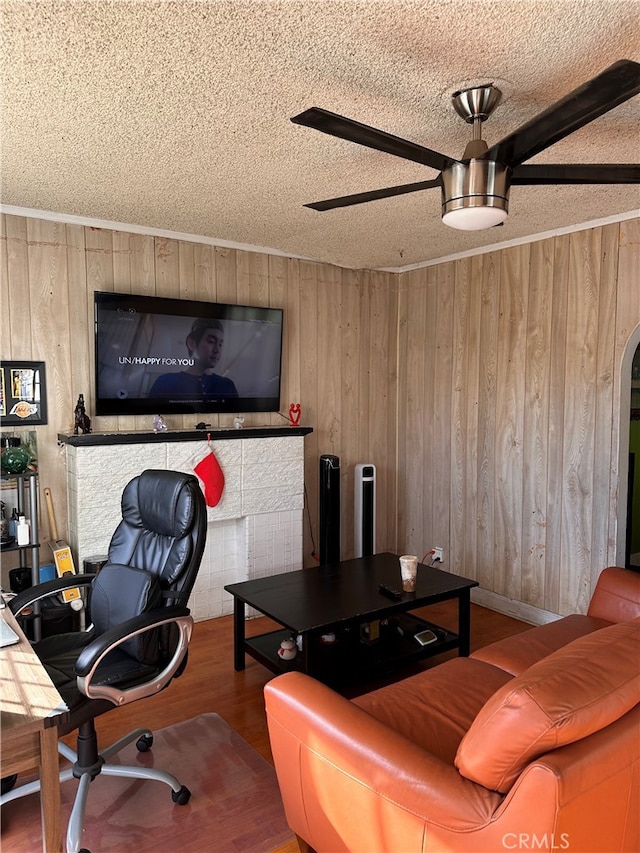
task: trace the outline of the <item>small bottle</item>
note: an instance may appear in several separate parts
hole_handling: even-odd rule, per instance
[[[16,529],[16,533],[17,545],[20,546],[28,545],[30,540],[30,534],[29,525],[24,516],[20,516]]]
[[[16,507],[14,507],[12,513],[11,517],[9,520],[9,534],[14,540],[17,535],[17,527],[19,520],[18,512]]]

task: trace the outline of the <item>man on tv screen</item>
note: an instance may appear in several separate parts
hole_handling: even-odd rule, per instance
[[[238,397],[238,391],[233,381],[214,372],[214,368],[220,359],[224,340],[224,328],[221,320],[202,318],[194,321],[186,340],[187,349],[193,364],[184,371],[164,374],[156,379],[150,390],[150,397]]]

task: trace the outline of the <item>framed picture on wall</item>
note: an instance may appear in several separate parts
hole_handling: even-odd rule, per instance
[[[44,362],[16,361],[1,361],[0,366],[0,425],[5,428],[10,427],[47,424],[46,378]]]

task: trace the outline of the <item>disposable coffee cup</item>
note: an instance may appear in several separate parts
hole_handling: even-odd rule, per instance
[[[416,588],[417,572],[417,568],[418,560],[416,555],[404,555],[399,558],[400,564],[402,584],[403,591],[408,592],[415,592]]]

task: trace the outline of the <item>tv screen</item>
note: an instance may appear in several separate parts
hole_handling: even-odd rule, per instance
[[[94,292],[96,415],[138,415],[143,414],[264,412],[279,411],[283,312],[278,309],[115,293]]]

